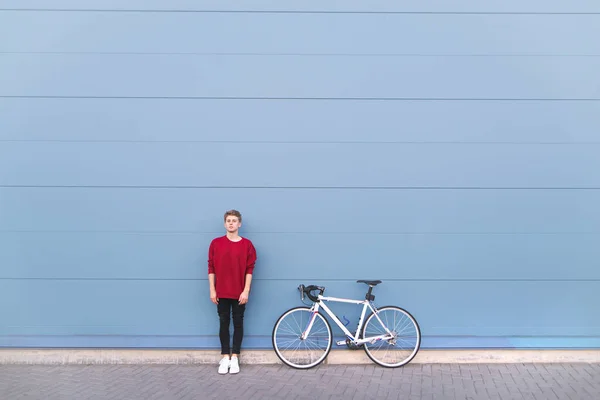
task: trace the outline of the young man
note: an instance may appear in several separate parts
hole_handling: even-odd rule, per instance
[[[221,353],[223,357],[219,363],[218,374],[239,373],[239,358],[243,336],[243,318],[250,291],[251,284],[256,258],[256,251],[251,241],[238,235],[242,222],[242,217],[239,211],[235,210],[225,212],[224,219],[226,235],[213,239],[209,246],[208,263],[208,276],[211,301],[217,305],[217,311],[220,322],[219,336],[221,344]],[[234,327],[233,338],[233,347],[230,346],[230,335],[229,328],[232,314]]]

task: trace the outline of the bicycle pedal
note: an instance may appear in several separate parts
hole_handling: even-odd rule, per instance
[[[346,345],[346,341],[344,340],[340,341],[338,341],[337,340],[336,345],[340,346],[344,346]]]

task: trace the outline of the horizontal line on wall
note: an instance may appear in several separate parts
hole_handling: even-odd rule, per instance
[[[79,356],[73,353],[69,355],[67,363],[75,365],[94,363],[116,362],[118,359],[100,356],[93,361],[87,353],[90,348],[125,349],[187,349],[209,349],[217,352],[220,348],[218,335],[188,335],[160,334],[149,335],[121,334],[22,334],[0,335],[0,347],[17,348],[17,359],[22,359],[28,363],[41,361],[47,364],[65,363],[65,356],[54,349],[84,349],[85,353]],[[497,336],[465,334],[451,335],[439,335],[430,336],[424,333],[421,349],[481,349],[487,352],[491,349],[533,349],[537,350],[550,349],[590,349],[600,348],[600,336],[575,334],[565,335],[501,335]],[[263,349],[272,352],[271,335],[246,335],[244,339],[244,347],[248,349]],[[139,363],[139,358],[135,354],[131,357],[123,356],[122,361],[134,360]],[[182,363],[189,363],[189,354],[179,357]],[[173,359],[166,355],[167,363],[178,362],[177,356]],[[34,353],[29,355],[22,348],[33,349]],[[573,356],[572,360],[580,361],[579,356]],[[334,336],[335,340],[345,339],[341,336]],[[568,331],[572,332],[574,327],[568,327]],[[459,354],[455,359],[463,360]],[[540,361],[544,359],[542,351]],[[49,349],[43,355],[44,350],[39,349]],[[8,360],[12,359],[9,353]],[[485,357],[490,357],[488,352]],[[580,330],[592,328],[586,327]]]
[[[229,13],[242,14],[382,14],[387,15],[391,14],[406,15],[599,15],[600,12],[552,12],[500,11],[496,12],[492,11],[391,11],[341,10],[255,10],[209,10],[177,9],[88,9],[66,8],[0,8],[0,11],[41,12],[86,12],[137,13],[202,13],[225,14]]]
[[[483,235],[496,235],[501,236],[510,235],[510,236],[523,235],[600,235],[600,232],[572,232],[567,231],[563,232],[462,232],[438,232],[432,231],[394,232],[349,231],[246,231],[245,230],[244,235],[468,235],[476,236]],[[126,234],[139,235],[143,234],[154,235],[204,235],[213,234],[218,236],[225,234],[221,231],[174,231],[152,230],[134,231],[136,230],[38,230],[16,229],[0,229],[0,234],[24,233],[43,234],[56,234],[60,233],[77,234]]]
[[[457,279],[451,278],[447,279],[441,278],[418,278],[388,279],[375,277],[385,282],[600,282],[600,278],[562,279],[533,279],[511,278],[499,278],[495,279],[489,278],[471,278]],[[67,281],[207,281],[207,278],[114,278],[90,277],[86,278],[78,277],[0,277],[0,280],[28,280]],[[316,278],[312,279],[302,278],[254,278],[252,282],[261,281],[293,281],[301,283],[311,284],[310,281],[321,282],[352,282],[356,283],[356,279],[328,279]]]
[[[600,57],[600,54],[498,54],[440,54],[432,53],[428,54],[424,53],[276,53],[254,52],[231,52],[227,53],[223,52],[146,52],[100,51],[0,51],[0,54],[23,55],[28,55],[32,54],[39,55],[142,55],[155,56],[155,55],[186,56],[253,56],[310,57],[466,57],[520,57],[524,58],[529,57],[574,57],[572,58]]]
[[[208,185],[204,186],[198,185],[20,185],[0,184],[0,188],[45,188],[86,189],[255,189],[298,190],[521,190],[525,191],[530,190],[600,190],[599,186],[591,186],[587,187],[577,186],[569,187],[565,186],[559,187],[521,187],[499,186],[495,187],[461,186],[230,186]]]
[[[441,144],[446,145],[599,145],[600,141],[557,141],[539,142],[525,141],[521,142],[517,141],[384,141],[359,141],[355,140],[341,141],[292,141],[270,140],[189,140],[185,139],[179,140],[149,140],[105,139],[6,139],[0,138],[0,142],[17,143],[174,143],[193,143],[216,144],[338,144],[342,145],[351,144],[398,144],[437,145]]]
[[[218,335],[178,335],[170,334],[156,335],[114,334],[53,334],[48,335],[38,334],[24,334],[0,335],[0,347],[4,347],[10,352],[13,347],[17,352],[13,360],[22,358],[26,363],[39,362],[43,364],[53,365],[65,363],[74,365],[89,364],[102,364],[120,362],[140,361],[136,355],[129,356],[122,352],[123,358],[98,355],[95,360],[89,354],[89,348],[104,349],[160,349],[161,353],[166,349],[210,349],[216,353],[220,348]],[[430,336],[424,333],[421,349],[455,349],[484,350],[485,354],[480,356],[480,360],[487,361],[490,355],[490,349],[520,349],[524,350],[563,349],[600,349],[600,336],[594,335],[502,335],[498,336],[484,335],[440,335]],[[244,348],[254,350],[267,350],[272,353],[271,335],[246,335],[244,339]],[[173,358],[166,354],[163,359],[168,363],[179,362],[185,364],[190,362],[189,354]],[[72,349],[68,359],[55,349]],[[464,355],[456,355],[443,362],[452,362],[463,359]],[[578,356],[565,357],[576,362],[582,359]],[[73,353],[73,349],[83,349],[84,354]],[[538,361],[543,362],[546,358],[541,351]],[[335,340],[345,339],[341,336],[334,336]],[[518,358],[521,363],[528,356]],[[29,353],[25,349],[33,349],[33,353]],[[573,327],[564,330],[572,332]],[[9,352],[8,361],[12,360]],[[592,329],[588,326],[582,329]],[[521,327],[515,327],[516,332]],[[0,357],[0,364],[4,361]],[[152,362],[156,361],[150,356]]]
[[[250,100],[275,101],[284,100],[337,101],[438,101],[442,102],[447,101],[566,101],[600,101],[600,98],[491,98],[427,97],[420,98],[418,97],[252,97],[236,96],[232,97],[222,96],[91,96],[87,95],[83,96],[57,95],[0,95],[0,98],[31,99],[98,99],[129,100],[133,99],[138,100],[239,100]]]
[[[325,100],[329,101],[333,100],[340,101],[600,101],[600,98],[432,98],[396,97],[291,97],[235,97],[177,96],[71,96],[49,95],[0,95],[0,98],[50,99],[136,99],[159,100],[227,100]]]
[[[452,335],[430,334],[422,337],[435,338],[446,338],[450,337],[455,338],[562,338],[566,337],[573,338],[600,338],[600,336],[592,334],[588,335],[582,334],[577,334],[563,335],[553,334],[527,335],[519,334],[492,336],[488,335],[482,335],[462,334]],[[177,338],[193,338],[198,337],[213,338],[217,335],[203,334],[196,335],[192,334],[152,334],[140,335],[124,334],[117,336],[124,337],[137,337],[160,338],[168,337]],[[9,326],[7,328],[13,328],[17,327],[26,328],[63,327],[128,327],[128,325],[95,325],[91,324],[87,325],[72,325],[63,324],[59,325],[31,325]],[[72,337],[75,335],[67,334],[1,334],[0,336],[4,338],[17,338],[40,337],[49,338],[56,337],[60,338],[65,337]],[[76,335],[80,337],[99,337],[103,338],[107,336],[103,334],[86,334],[84,335]],[[251,335],[255,338],[260,337],[270,339],[271,335]],[[203,325],[185,325],[188,327],[203,327]],[[527,328],[537,328],[535,327],[524,326]]]

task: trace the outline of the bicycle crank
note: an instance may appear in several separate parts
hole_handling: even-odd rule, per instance
[[[361,344],[357,344],[353,341],[349,339],[346,339],[345,343],[348,348],[352,350],[357,350],[362,348],[364,346]]]

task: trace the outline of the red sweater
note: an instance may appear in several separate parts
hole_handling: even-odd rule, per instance
[[[215,285],[218,298],[225,298],[238,299],[245,286],[245,280],[246,274],[252,274],[255,266],[256,256],[255,248],[250,240],[243,238],[239,242],[234,242],[228,239],[226,235],[214,239],[209,246],[208,265],[208,274],[215,274]]]

